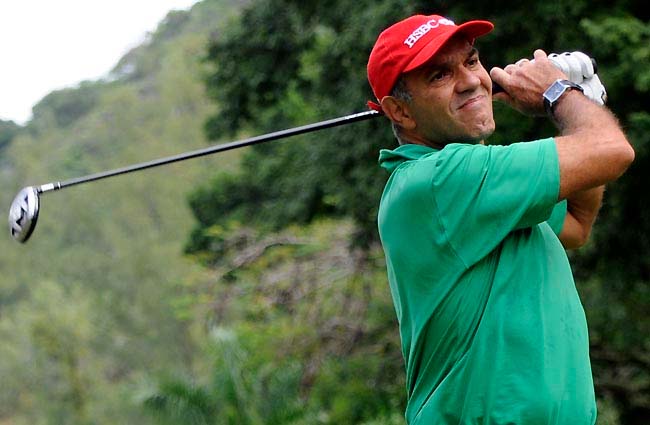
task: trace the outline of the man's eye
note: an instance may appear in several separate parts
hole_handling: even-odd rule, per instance
[[[438,81],[444,78],[446,74],[444,71],[441,71],[437,72],[431,73],[429,79],[431,82]]]

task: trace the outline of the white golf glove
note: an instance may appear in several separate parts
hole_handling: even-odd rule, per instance
[[[581,86],[584,91],[584,95],[598,104],[603,105],[607,100],[607,94],[604,86],[596,73],[592,59],[582,52],[576,51],[574,52],[566,52],[559,54],[552,53],[548,57],[556,66],[566,74],[569,80]]]
[[[583,88],[584,94],[587,97],[600,105],[604,105],[607,101],[607,95],[606,90],[604,86],[596,73],[590,78],[585,80],[579,85]]]
[[[581,84],[585,80],[590,79],[595,73],[594,65],[591,58],[582,52],[576,51],[574,52],[565,52],[560,54],[552,53],[548,55],[549,60],[564,73],[566,74],[569,80],[577,84]]]

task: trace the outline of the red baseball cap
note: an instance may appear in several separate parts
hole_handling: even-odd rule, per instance
[[[454,35],[460,33],[466,34],[472,39],[489,33],[495,26],[490,22],[481,20],[469,21],[457,26],[453,21],[438,15],[415,15],[394,24],[380,34],[371,52],[367,67],[368,79],[374,94],[379,101],[390,93],[401,74],[412,70],[422,65],[434,56],[447,41]],[[368,106],[373,109],[382,112],[381,105],[368,100]]]

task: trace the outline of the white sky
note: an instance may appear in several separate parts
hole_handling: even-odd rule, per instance
[[[153,31],[171,9],[187,9],[198,0],[0,0],[0,119],[11,120],[23,124],[31,117],[31,107],[53,90],[75,85],[84,80],[94,80],[106,75],[126,52],[143,41],[146,34]]]

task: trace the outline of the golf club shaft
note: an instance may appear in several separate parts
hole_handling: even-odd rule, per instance
[[[266,134],[232,142],[216,145],[205,148],[124,167],[58,182],[49,183],[36,187],[38,193],[53,191],[80,184],[115,176],[169,164],[186,160],[253,145],[325,129],[365,120],[381,115],[378,111],[366,111],[319,122]]]

